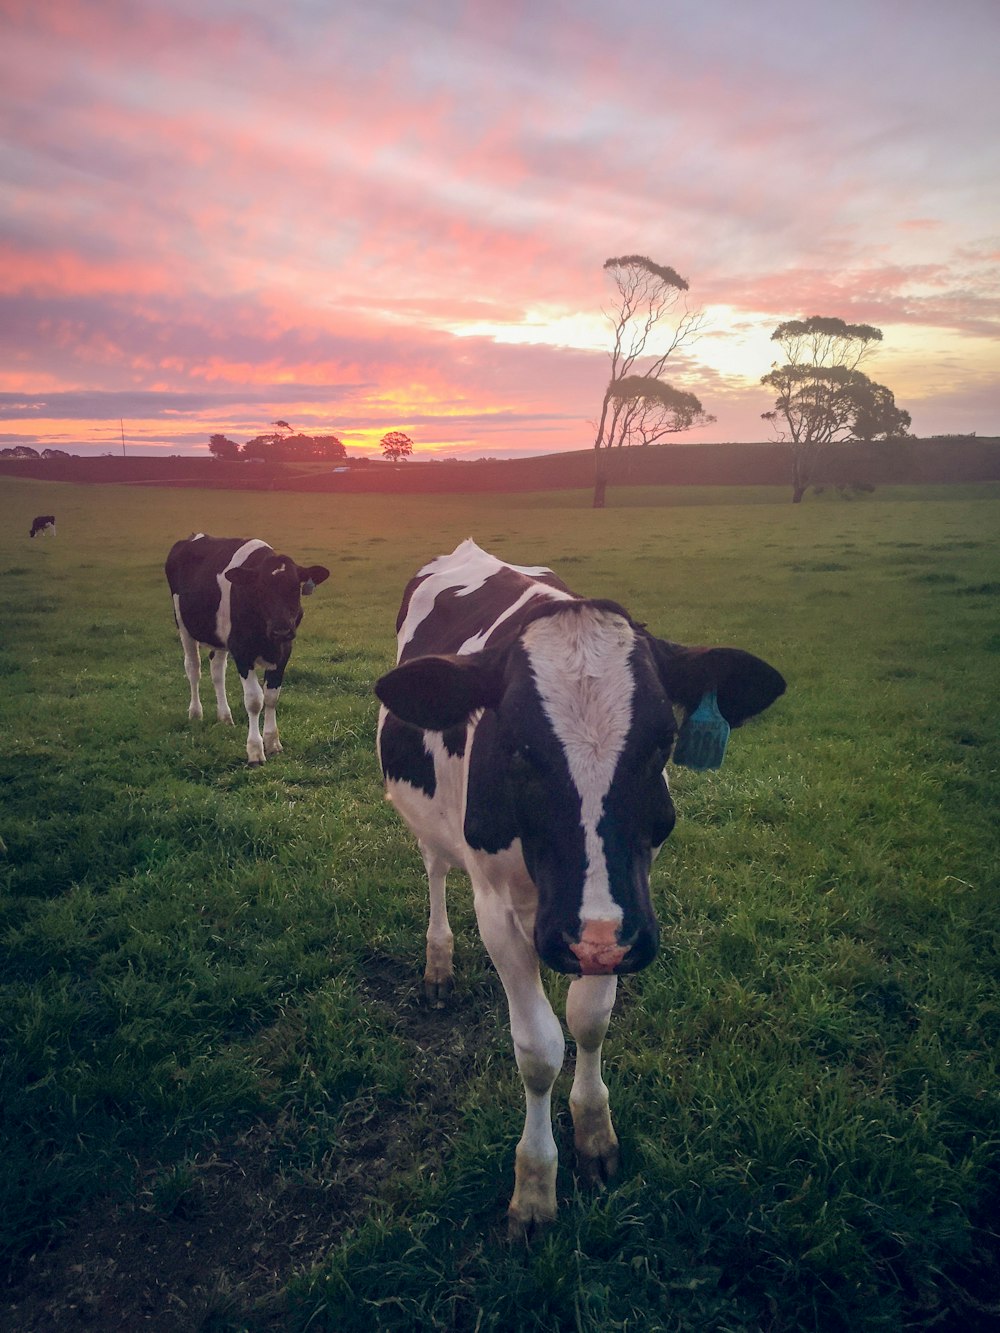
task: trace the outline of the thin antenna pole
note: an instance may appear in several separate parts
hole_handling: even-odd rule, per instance
[[[121,434],[122,444],[122,449],[123,459],[126,455],[125,446],[124,430],[123,425],[123,419],[120,419]]]

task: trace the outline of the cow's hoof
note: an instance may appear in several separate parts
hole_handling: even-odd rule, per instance
[[[617,1175],[620,1164],[620,1155],[618,1144],[613,1144],[597,1155],[593,1155],[577,1150],[576,1161],[578,1173],[589,1185],[602,1190]]]
[[[247,766],[250,768],[257,768],[262,767],[265,762],[263,758],[258,759],[248,759]]]
[[[424,980],[424,991],[427,1004],[432,1008],[441,1009],[445,1008],[454,990],[454,979],[452,975],[437,976],[433,977],[425,973]]]
[[[513,1240],[531,1241],[541,1230],[555,1220],[557,1211],[556,1188],[557,1163],[554,1155],[551,1160],[535,1159],[524,1152],[519,1144],[515,1156],[515,1187],[508,1211],[508,1237]]]
[[[520,1243],[528,1245],[540,1237],[555,1220],[555,1210],[538,1215],[524,1216],[517,1214],[511,1208],[507,1215],[507,1233],[508,1241],[513,1244]]]
[[[592,1105],[575,1102],[571,1096],[570,1106],[573,1118],[577,1168],[578,1174],[591,1185],[602,1188],[617,1174],[620,1162],[619,1144],[605,1100]]]

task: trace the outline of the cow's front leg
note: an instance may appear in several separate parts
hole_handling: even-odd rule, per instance
[[[270,756],[282,751],[276,720],[276,706],[280,695],[283,676],[277,671],[268,669],[265,673],[263,702],[264,710],[263,743],[266,754]]]
[[[590,1181],[601,1185],[616,1173],[619,1161],[619,1147],[609,1111],[609,1095],[601,1074],[601,1049],[608,1027],[617,989],[617,976],[588,976],[575,979],[569,987],[566,1008],[567,1025],[577,1045],[574,1079],[569,1097],[579,1169]]]
[[[453,958],[454,940],[447,913],[446,894],[446,877],[452,863],[422,839],[418,842],[428,878],[429,894],[429,922],[426,937],[426,961],[424,977],[425,997],[433,1007],[442,1008],[454,985]]]
[[[563,1061],[565,1044],[562,1029],[542,988],[536,951],[530,935],[510,907],[489,894],[476,891],[475,904],[481,936],[500,977],[507,996],[517,1065],[525,1088],[526,1110],[524,1129],[515,1154],[515,1189],[507,1212],[510,1238],[529,1237],[534,1230],[556,1218],[557,1150],[551,1127],[551,1091]]]
[[[225,685],[225,677],[228,658],[228,651],[224,649],[213,649],[210,655],[210,671],[217,702],[217,717],[220,722],[232,725],[234,721],[228,702]]]
[[[247,743],[248,764],[253,767],[265,763],[265,752],[259,724],[260,715],[264,700],[264,691],[252,666],[240,671],[243,687],[244,702],[249,724]]]

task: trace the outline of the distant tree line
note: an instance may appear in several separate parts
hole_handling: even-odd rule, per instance
[[[272,430],[252,438],[242,445],[222,434],[210,435],[209,450],[214,457],[225,460],[240,459],[256,459],[268,461],[332,461],[346,458],[346,448],[336,435],[311,435],[294,431],[286,421],[278,420],[271,423]]]
[[[38,459],[57,459],[77,456],[60,449],[46,447],[40,451],[28,445],[21,444],[0,449],[0,457],[7,458]]]
[[[264,461],[335,461],[347,458],[345,447],[337,435],[312,435],[294,431],[287,421],[277,420],[271,423],[272,430],[252,438],[242,445],[222,434],[210,435],[209,450],[214,457],[225,460],[246,459],[258,459]],[[382,454],[390,461],[404,460],[412,454],[413,442],[403,431],[391,431],[381,438]]]

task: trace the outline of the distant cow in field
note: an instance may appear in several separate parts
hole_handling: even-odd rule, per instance
[[[198,533],[173,545],[164,566],[173,600],[175,619],[184,650],[185,670],[192,690],[188,718],[202,718],[199,685],[201,671],[200,644],[208,645],[219,721],[233,723],[225,689],[226,658],[231,653],[242,681],[244,701],[249,721],[247,752],[249,765],[258,765],[282,749],[274,716],[284,673],[302,616],[301,597],[329,577],[329,569],[318,565],[302,568],[289,556],[276,554],[262,539],[218,538]],[[257,678],[256,667],[264,667],[264,688]],[[263,736],[258,723],[262,707],[264,711]]]
[[[39,515],[33,519],[30,532],[29,537],[33,538],[38,534],[46,534],[54,536],[56,531],[56,521],[54,515]]]
[[[782,676],[763,660],[737,648],[685,647],[656,637],[614,602],[579,598],[545,567],[520,567],[501,562],[469,540],[423,567],[406,587],[397,621],[398,666],[376,682],[380,711],[378,745],[387,794],[417,839],[431,888],[425,988],[437,1004],[452,986],[453,939],[446,910],[445,875],[456,866],[470,875],[479,930],[506,991],[516,1058],[526,1092],[526,1120],[516,1154],[515,1187],[508,1214],[511,1234],[523,1234],[556,1216],[556,1147],[550,1123],[550,1093],[563,1061],[564,1034],[541,986],[539,962],[571,975],[565,1017],[578,1049],[570,1101],[579,1165],[596,1182],[617,1170],[618,1146],[601,1071],[601,1051],[616,993],[617,975],[644,969],[657,953],[659,932],[648,889],[651,860],[674,826],[675,814],[664,772],[668,757],[701,768],[719,766],[729,730],[771,705],[786,689]]]

